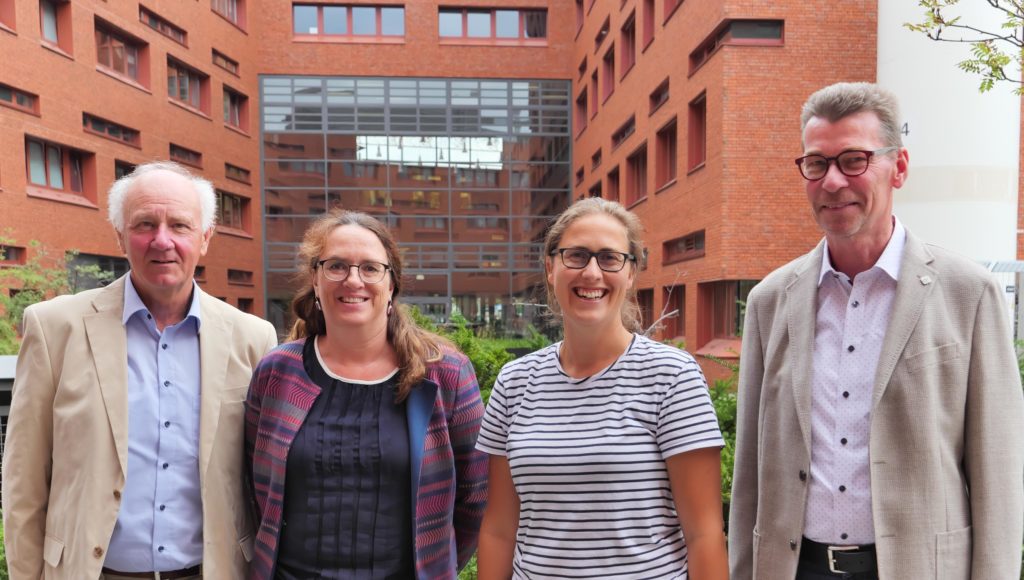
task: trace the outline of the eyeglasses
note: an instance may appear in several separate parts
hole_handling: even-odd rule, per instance
[[[867,170],[872,156],[885,154],[897,150],[896,145],[874,150],[847,150],[834,157],[829,157],[818,154],[807,155],[794,160],[802,176],[809,181],[815,181],[824,178],[828,171],[830,164],[834,162],[841,173],[849,177],[854,177],[864,174]]]
[[[636,262],[636,256],[632,254],[614,251],[602,250],[595,253],[583,248],[559,248],[548,255],[560,254],[563,265],[571,269],[584,269],[589,265],[591,258],[596,257],[598,267],[604,272],[617,272],[623,269],[627,261]]]
[[[352,268],[357,268],[360,278],[364,283],[371,284],[381,282],[391,267],[383,263],[371,261],[363,262],[359,264],[349,264],[339,259],[327,259],[318,261],[314,264],[321,268],[325,277],[329,280],[337,282],[342,282],[348,278]]]

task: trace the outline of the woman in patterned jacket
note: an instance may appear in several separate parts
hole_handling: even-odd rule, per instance
[[[572,205],[553,223],[545,238],[544,255],[549,307],[561,315],[565,340],[504,365],[493,388],[477,446],[490,455],[490,497],[480,533],[479,580],[561,578],[727,580],[728,574],[720,497],[720,452],[723,442],[705,380],[692,355],[641,335],[635,292],[639,256],[643,256],[638,218],[616,203],[592,197]]]
[[[336,210],[315,221],[305,234],[299,255],[307,271],[292,307],[298,319],[289,342],[268,353],[254,372],[245,411],[247,467],[258,523],[250,580],[294,580],[311,578],[368,579],[452,579],[473,554],[486,497],[486,458],[474,448],[483,408],[472,364],[445,339],[416,327],[404,307],[398,304],[403,273],[397,245],[383,224],[367,214]]]

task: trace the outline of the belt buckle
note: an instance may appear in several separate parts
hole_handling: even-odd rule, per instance
[[[831,546],[831,545],[827,547],[827,553],[828,567],[830,572],[836,574],[845,574],[848,572],[836,568],[834,552],[842,552],[857,551],[860,546]]]

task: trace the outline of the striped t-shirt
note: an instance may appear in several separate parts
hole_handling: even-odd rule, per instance
[[[520,500],[520,515],[513,566],[513,578],[687,578],[687,552],[672,496],[665,459],[681,452],[724,445],[704,377],[694,359],[685,351],[636,335],[625,352],[609,367],[584,380],[568,377],[558,362],[560,342],[504,365],[494,386],[477,443],[478,450],[508,458],[514,485]]]

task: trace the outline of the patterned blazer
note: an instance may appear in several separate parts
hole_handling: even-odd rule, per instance
[[[474,553],[487,494],[487,456],[474,449],[484,409],[472,364],[463,354],[447,348],[441,360],[428,366],[426,377],[411,390],[406,403],[410,442],[414,554],[418,579],[453,579]],[[266,356],[254,371],[245,410],[246,475],[255,503],[257,530],[252,564],[248,578],[252,580],[271,580],[274,574],[283,512],[287,455],[294,439],[321,390],[306,373],[302,359],[303,339],[281,345]]]

